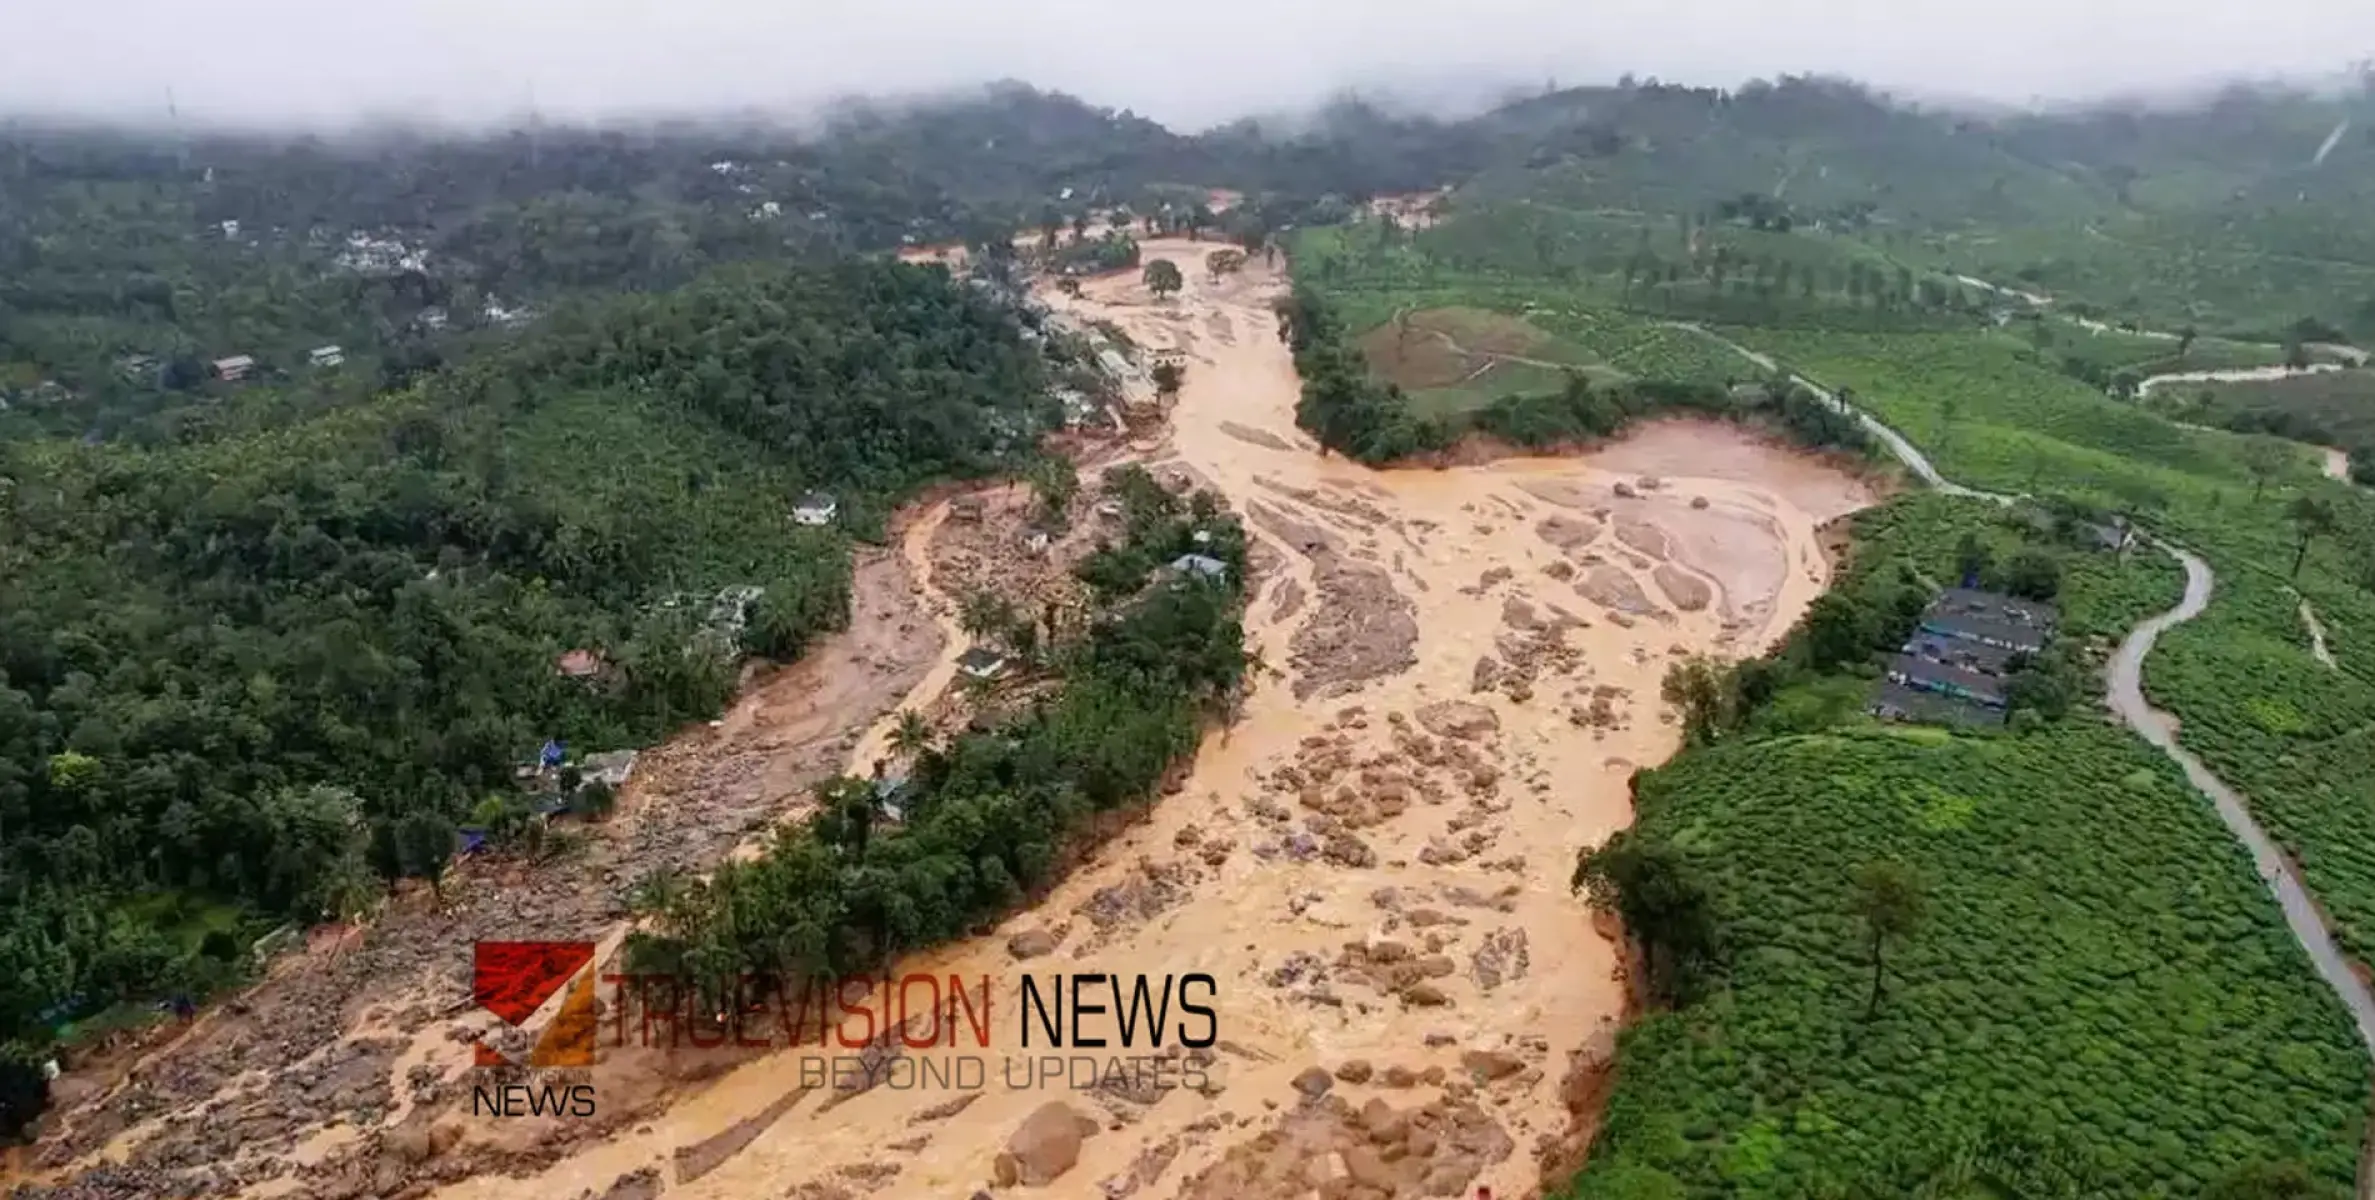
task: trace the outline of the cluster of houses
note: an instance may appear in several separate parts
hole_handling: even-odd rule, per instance
[[[1886,718],[1970,725],[2001,724],[2006,717],[2009,679],[2015,659],[2041,652],[2053,635],[2058,615],[2052,605],[1968,587],[1947,588],[1925,612],[1911,636],[1891,660],[1870,711]]]

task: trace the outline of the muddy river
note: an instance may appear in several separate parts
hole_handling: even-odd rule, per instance
[[[1298,384],[1270,307],[1284,281],[1257,265],[1219,283],[1192,269],[1183,295],[1155,303],[1132,277],[1114,277],[1048,302],[1081,317],[1115,321],[1142,347],[1183,351],[1187,378],[1148,466],[1219,488],[1248,518],[1260,571],[1247,630],[1267,669],[1236,725],[1211,735],[1182,786],[1037,904],[991,934],[902,964],[901,971],[993,979],[1000,999],[1021,971],[1212,976],[1220,1042],[1199,1088],[1016,1088],[993,1072],[982,1086],[883,1086],[770,1111],[801,1084],[786,1053],[745,1062],[645,1126],[575,1152],[527,1182],[481,1177],[436,1193],[449,1198],[601,1193],[622,1176],[653,1167],[681,1197],[816,1195],[968,1196],[999,1178],[998,1156],[1037,1108],[1059,1099],[1096,1127],[1048,1195],[1285,1196],[1379,1165],[1344,1152],[1344,1129],[1384,1111],[1437,1131],[1383,1168],[1523,1196],[1575,1131],[1570,1112],[1624,1007],[1618,953],[1565,886],[1577,851],[1629,823],[1628,774],[1670,755],[1679,739],[1657,696],[1662,673],[1679,654],[1756,652],[1797,618],[1828,578],[1816,527],[1873,499],[1857,481],[1719,425],[1663,423],[1581,459],[1508,459],[1470,468],[1377,472],[1319,453],[1291,418]],[[766,1127],[688,1180],[676,1155],[757,1116]],[[1195,265],[1209,246],[1156,241],[1145,252]],[[1297,1104],[1322,1081],[1343,1104]],[[1001,1016],[997,1052],[1018,1052]]]
[[[1131,451],[1155,473],[1218,488],[1245,518],[1255,545],[1247,640],[1262,662],[1239,721],[1211,734],[1180,784],[1033,905],[993,931],[900,964],[897,971],[990,982],[992,1046],[908,1050],[909,1085],[835,1089],[812,1076],[816,1047],[726,1057],[614,1053],[594,1075],[613,1118],[596,1129],[471,1117],[464,1004],[404,1010],[380,1058],[356,1059],[358,1087],[392,1092],[388,1134],[338,1122],[293,1144],[297,1164],[369,1150],[336,1185],[292,1174],[245,1189],[258,1194],[374,1194],[384,1182],[436,1197],[965,1197],[1067,1161],[1038,1195],[1259,1198],[1322,1194],[1529,1194],[1587,1135],[1625,995],[1618,946],[1566,889],[1576,852],[1630,823],[1629,774],[1672,754],[1680,738],[1657,693],[1680,655],[1758,653],[1799,617],[1829,577],[1818,527],[1875,499],[1861,482],[1724,425],[1662,422],[1586,456],[1380,473],[1320,452],[1292,421],[1298,383],[1271,306],[1286,282],[1259,260],[1220,281],[1200,269],[1211,244],[1156,240],[1144,251],[1182,264],[1186,291],[1158,303],[1130,272],[1045,300],[1072,319],[1113,321],[1140,347],[1183,354],[1186,380],[1161,429]],[[1016,984],[1025,972],[1208,977],[1215,1046],[1170,1056],[1175,1073],[1017,1086],[1008,1064],[1050,1052],[1017,1043]],[[896,694],[900,707],[932,712],[949,695],[962,638],[933,551],[956,530],[944,500],[908,518],[881,574],[903,576],[922,610],[894,618],[904,637],[942,640],[933,663],[875,664],[871,694],[844,722],[869,721]],[[887,752],[887,717],[825,747],[861,773]],[[146,1105],[104,1156],[173,1121],[173,1105]],[[707,737],[731,745],[754,711],[747,702]],[[958,1059],[986,1057],[986,1075],[968,1076]]]

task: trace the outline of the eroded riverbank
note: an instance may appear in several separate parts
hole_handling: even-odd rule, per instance
[[[1141,346],[1183,353],[1187,380],[1146,465],[1220,489],[1246,516],[1261,572],[1247,613],[1248,643],[1271,669],[1237,723],[1210,736],[1180,789],[1106,844],[1048,896],[988,935],[910,959],[899,970],[1009,981],[1022,971],[1214,976],[1220,1038],[1202,1090],[1103,1086],[1086,1090],[894,1088],[802,1097],[784,1054],[750,1060],[643,1128],[581,1150],[530,1179],[535,1194],[575,1195],[648,1171],[676,1196],[966,1195],[999,1179],[999,1155],[1039,1106],[1058,1098],[1098,1127],[1047,1195],[1290,1196],[1358,1170],[1527,1195],[1587,1110],[1625,1001],[1616,948],[1565,889],[1575,852],[1630,822],[1628,775],[1676,748],[1657,690],[1667,664],[1683,653],[1753,654],[1790,625],[1828,580],[1816,527],[1872,500],[1856,481],[1721,425],[1661,424],[1581,459],[1509,459],[1473,469],[1377,472],[1319,454],[1291,420],[1298,384],[1269,306],[1284,280],[1255,267],[1216,283],[1193,271],[1184,295],[1156,303],[1129,277],[1091,281],[1080,298],[1047,297],[1074,316],[1116,322]],[[756,1121],[762,1126],[687,1179],[678,1153]],[[1398,1121],[1390,1164],[1343,1152]],[[439,1193],[460,1198],[516,1194],[521,1183],[482,1177]],[[1154,241],[1145,253],[1194,263],[1204,246]],[[1326,1102],[1296,1103],[1324,1083]]]
[[[1625,1002],[1617,947],[1566,890],[1575,852],[1630,822],[1628,776],[1677,747],[1657,690],[1667,665],[1684,653],[1755,654],[1796,620],[1829,578],[1816,528],[1874,499],[1860,482],[1726,426],[1663,422],[1577,459],[1513,458],[1471,468],[1379,472],[1320,454],[1291,418],[1299,385],[1270,307],[1285,279],[1258,264],[1216,281],[1195,268],[1209,245],[1153,240],[1144,252],[1183,263],[1186,292],[1157,303],[1132,276],[1090,281],[1081,297],[1045,297],[1073,317],[1115,322],[1140,346],[1181,353],[1187,378],[1161,433],[1132,455],[1157,472],[1214,486],[1246,517],[1258,573],[1246,619],[1249,648],[1268,666],[1237,723],[1211,734],[1181,785],[1000,929],[902,962],[899,971],[993,978],[1005,997],[1022,971],[1213,976],[1219,1029],[1202,1088],[1013,1089],[994,1073],[976,1087],[805,1087],[800,1052],[610,1054],[593,1075],[605,1108],[599,1124],[470,1118],[466,987],[452,971],[470,936],[617,935],[616,913],[590,908],[575,922],[436,923],[453,942],[437,970],[395,998],[330,1004],[347,1031],[326,1053],[377,1035],[387,1044],[338,1071],[402,1107],[307,1138],[294,1161],[355,1162],[351,1169],[255,1181],[256,1194],[366,1195],[434,1186],[434,1196],[965,1196],[1000,1179],[1000,1156],[1038,1107],[1057,1098],[1098,1128],[1044,1195],[1289,1196],[1358,1172],[1524,1196],[1583,1131]],[[740,704],[720,729],[671,747],[630,797],[629,816],[697,787],[749,795],[704,842],[720,853],[823,769],[863,769],[887,744],[891,706],[931,710],[953,678],[951,594],[978,581],[940,578],[953,526],[944,500],[908,515],[898,548],[868,568],[907,587],[899,602],[867,590],[862,625],[899,634],[897,667],[866,665],[863,688],[803,673]],[[141,1116],[142,1141],[164,1136],[167,1116],[203,1107],[189,1090]],[[1011,1012],[995,1017],[996,1054],[1017,1053]]]

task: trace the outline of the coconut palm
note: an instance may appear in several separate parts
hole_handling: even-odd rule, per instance
[[[934,732],[928,721],[916,710],[909,709],[901,712],[889,739],[889,743],[894,752],[913,760],[931,749]]]

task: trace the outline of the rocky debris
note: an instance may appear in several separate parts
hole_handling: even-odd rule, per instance
[[[1591,689],[1586,699],[1569,713],[1570,723],[1582,727],[1606,730],[1623,729],[1629,724],[1625,714],[1616,707],[1616,702],[1630,695],[1627,690],[1611,685],[1598,685]]]
[[[1336,536],[1277,507],[1257,501],[1248,506],[1249,520],[1293,546],[1310,561],[1317,595],[1314,615],[1298,626],[1289,643],[1294,667],[1293,693],[1298,700],[1322,699],[1354,691],[1372,680],[1399,673],[1415,665],[1418,628],[1414,603],[1394,589],[1390,574],[1379,566],[1351,557]]]
[[[1046,1186],[1077,1164],[1084,1139],[1098,1132],[1099,1124],[1061,1101],[1049,1101],[1033,1112],[1010,1137],[1005,1150],[998,1155],[992,1165],[998,1187]]]
[[[1447,700],[1425,705],[1416,712],[1419,723],[1436,736],[1455,738],[1472,741],[1500,730],[1499,717],[1489,708],[1469,701]]]
[[[661,1172],[655,1167],[645,1167],[635,1171],[621,1175],[600,1195],[599,1200],[655,1200],[665,1191]],[[583,1200],[593,1200],[595,1194],[589,1190],[580,1194]]]
[[[1472,693],[1498,690],[1506,669],[1494,655],[1486,654],[1478,658],[1472,670],[1470,688]]]
[[[1414,1007],[1443,1007],[1452,1005],[1451,997],[1433,982],[1421,981],[1403,988],[1399,996],[1406,1005]]]
[[[902,1170],[902,1165],[894,1162],[867,1162],[846,1165],[837,1169],[836,1174],[857,1184],[866,1192],[878,1191],[897,1176]]]
[[[1100,1181],[1099,1188],[1106,1200],[1121,1200],[1157,1183],[1176,1159],[1183,1148],[1183,1135],[1175,1134],[1141,1148],[1127,1173]],[[1210,1132],[1190,1125],[1191,1132]]]
[[[1632,486],[1620,480],[1612,485],[1612,491],[1617,497],[1630,499],[1636,498],[1638,494]]]
[[[1637,481],[1637,486],[1644,491],[1652,491],[1659,490],[1663,485],[1663,481],[1655,475],[1641,475]]]
[[[1463,1067],[1475,1081],[1481,1084],[1500,1080],[1517,1074],[1525,1068],[1525,1060],[1502,1050],[1472,1050],[1462,1051],[1460,1060]]]
[[[1044,929],[1031,929],[1016,934],[1008,939],[1007,948],[1010,955],[1018,961],[1041,957],[1053,952],[1060,945],[1061,939],[1059,935]]]
[[[1711,506],[1708,498],[1704,496],[1693,496],[1688,503],[1693,510],[1706,510]]]
[[[1591,518],[1561,514],[1555,514],[1540,521],[1535,528],[1536,535],[1543,541],[1571,557],[1597,539],[1601,531],[1600,524]]]
[[[1490,992],[1502,983],[1525,978],[1531,965],[1527,935],[1523,927],[1502,927],[1488,932],[1471,955],[1470,976],[1482,991]]]
[[[1371,1065],[1367,1060],[1355,1058],[1339,1064],[1334,1073],[1336,1079],[1351,1084],[1366,1084],[1374,1074]]]
[[[1447,995],[1431,981],[1456,974],[1456,966],[1449,957],[1438,953],[1419,954],[1404,943],[1386,938],[1370,942],[1346,943],[1335,966],[1339,971],[1353,978],[1362,980],[1381,993],[1396,994],[1407,1004],[1432,1007],[1451,1003]]]
[[[1493,896],[1487,896],[1465,885],[1450,885],[1441,889],[1440,896],[1454,907],[1486,909],[1507,913],[1515,911],[1517,897],[1522,890],[1518,885],[1509,885]]]
[[[1327,977],[1325,961],[1309,951],[1298,950],[1289,955],[1286,961],[1267,975],[1266,980],[1272,988],[1289,988],[1301,983],[1322,983]]]
[[[1317,1066],[1312,1066],[1297,1074],[1292,1083],[1293,1088],[1307,1098],[1315,1099],[1327,1093],[1333,1085],[1334,1079],[1327,1070]]]
[[[1091,921],[1097,931],[1097,945],[1188,900],[1195,877],[1187,865],[1176,861],[1159,863],[1141,856],[1137,872],[1122,883],[1102,887],[1073,911]]]
[[[1483,1170],[1507,1159],[1516,1147],[1505,1129],[1472,1100],[1447,1098],[1405,1110],[1375,1097],[1356,1109],[1345,1098],[1331,1094],[1295,1108],[1250,1140],[1229,1148],[1216,1163],[1184,1181],[1180,1200],[1236,1200],[1316,1194],[1334,1200],[1375,1200],[1394,1197],[1463,1196]]]
[[[1357,837],[1342,830],[1335,830],[1328,835],[1321,853],[1325,860],[1336,865],[1357,869],[1365,869],[1377,865],[1377,856],[1370,846]]]
[[[1515,574],[1514,570],[1506,566],[1495,566],[1483,571],[1475,585],[1460,589],[1462,594],[1480,596],[1498,584],[1512,579]]]

